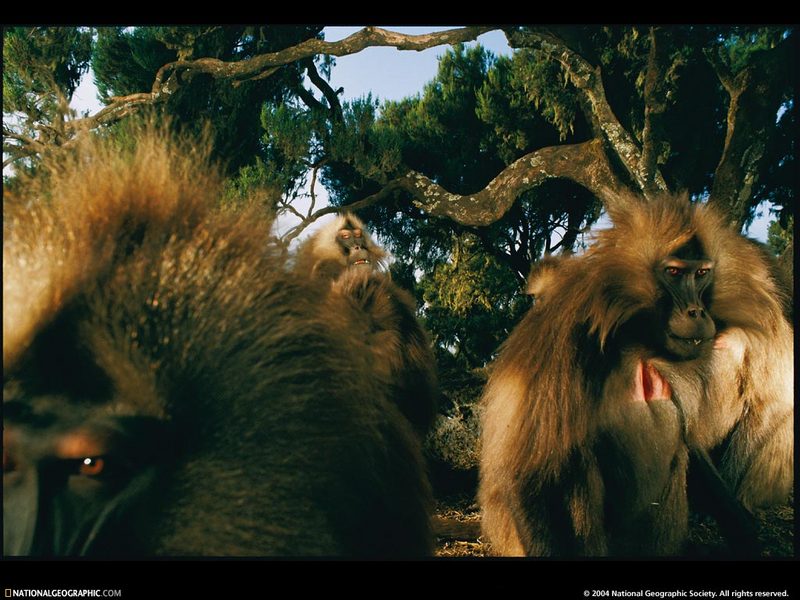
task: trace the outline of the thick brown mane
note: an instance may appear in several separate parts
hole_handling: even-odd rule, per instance
[[[604,521],[606,462],[632,468],[631,492],[621,501],[640,502],[653,493],[643,482],[670,495],[657,501],[674,505],[673,523],[661,522],[642,508],[642,528],[657,531],[639,549],[645,552],[674,552],[680,544],[686,509],[684,470],[659,481],[652,470],[674,451],[676,465],[685,464],[686,448],[681,429],[688,431],[689,441],[710,450],[736,427],[735,449],[727,453],[721,467],[747,505],[785,495],[791,442],[785,419],[792,406],[784,375],[791,373],[790,327],[781,308],[787,303],[760,249],[728,227],[709,204],[690,204],[686,197],[667,196],[648,202],[632,196],[612,211],[613,227],[598,233],[592,247],[583,255],[549,261],[539,272],[534,266],[531,283],[542,296],[502,346],[485,391],[480,499],[484,509],[484,528],[499,554],[570,552],[604,554],[633,540],[616,536]],[[659,308],[670,300],[656,276],[661,261],[689,246],[697,246],[714,269],[708,304],[719,340],[714,349],[693,360],[677,361],[661,349],[656,337],[647,341]],[[767,354],[782,375],[759,390],[734,383],[753,379],[763,369]],[[598,449],[607,437],[630,458],[612,459]],[[755,441],[767,428],[779,427],[780,433],[772,445]],[[651,387],[672,399],[650,402]],[[762,466],[759,475],[749,466],[751,453]],[[753,360],[754,343],[761,355],[756,365]],[[652,443],[666,444],[655,455]],[[555,525],[556,513],[565,523]]]
[[[14,474],[4,478],[4,555],[88,555],[104,557],[150,557],[154,555],[419,557],[433,550],[429,516],[432,500],[418,436],[396,401],[395,379],[405,383],[403,341],[409,339],[421,346],[416,358],[435,381],[428,340],[421,334],[381,348],[386,363],[402,372],[389,374],[375,368],[366,317],[358,303],[290,270],[278,245],[269,239],[270,222],[254,207],[242,211],[220,208],[221,182],[200,146],[147,126],[134,134],[130,147],[94,137],[20,186],[18,196],[4,198],[3,306],[4,342],[4,455]],[[403,296],[396,301],[414,318]]]

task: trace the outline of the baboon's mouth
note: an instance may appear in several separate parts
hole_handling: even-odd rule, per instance
[[[668,334],[670,338],[677,341],[677,342],[691,346],[698,346],[705,342],[710,342],[715,338],[686,337],[682,337],[672,334]]]
[[[671,387],[669,383],[657,369],[651,364],[643,360],[639,360],[636,370],[634,388],[634,400],[640,402],[649,402],[655,400],[667,400],[671,399],[672,393]]]
[[[358,259],[360,260],[356,260],[353,264],[354,266],[364,264],[369,265],[370,263],[371,262],[367,259]]]

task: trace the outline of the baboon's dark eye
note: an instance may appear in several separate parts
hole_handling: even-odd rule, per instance
[[[89,476],[98,476],[105,470],[105,459],[101,457],[86,457],[80,461],[78,472],[82,475]]]

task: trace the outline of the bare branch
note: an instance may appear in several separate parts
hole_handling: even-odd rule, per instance
[[[574,253],[574,246],[579,234],[585,233],[588,228],[581,228],[580,225],[583,219],[584,215],[582,210],[577,210],[573,205],[568,213],[566,225],[563,225],[565,230],[561,240],[551,248],[551,252],[559,248],[563,248],[562,253],[566,255]],[[549,235],[548,237],[548,245],[549,243]]]
[[[107,124],[117,121],[134,112],[142,106],[154,103],[162,99],[159,94],[145,93],[138,93],[120,97],[112,97],[110,103],[94,115],[72,120],[67,123],[68,127],[74,130],[85,129],[93,129],[100,125]]]
[[[465,225],[489,225],[502,217],[522,193],[552,178],[564,178],[569,179],[585,187],[602,199],[607,208],[615,206],[621,201],[614,191],[624,187],[611,168],[601,140],[597,139],[577,144],[543,148],[523,156],[501,172],[482,190],[474,194],[462,195],[452,194],[423,175],[412,172],[402,179],[404,189],[413,195],[415,205],[432,215],[445,216]]]
[[[642,144],[643,148],[639,171],[647,190],[655,192],[657,188],[655,181],[658,171],[657,161],[659,148],[663,133],[661,125],[661,118],[666,110],[666,93],[663,50],[660,41],[657,37],[658,29],[651,26],[649,34],[650,46],[644,88],[644,123],[642,135]]]
[[[239,80],[234,80],[231,85],[236,88],[240,86],[242,83],[250,81],[256,81],[265,79],[269,77],[278,71],[281,67],[277,67],[268,68],[254,76]]]
[[[163,65],[157,72],[150,92],[137,93],[110,99],[110,103],[96,114],[67,121],[64,125],[64,135],[71,136],[74,132],[93,129],[99,126],[115,122],[139,110],[144,106],[151,105],[164,101],[178,89],[183,78],[202,73],[218,79],[233,79],[233,85],[250,80],[262,79],[273,74],[281,67],[318,54],[341,56],[357,53],[369,47],[394,47],[400,50],[412,50],[419,51],[441,45],[472,41],[482,34],[498,28],[473,26],[417,35],[402,34],[375,27],[367,27],[344,39],[334,42],[313,38],[279,51],[255,56],[245,60],[228,62],[213,58],[201,58],[193,60],[179,60]],[[324,88],[320,88],[326,96]]]
[[[328,206],[318,210],[305,219],[299,224],[287,232],[282,238],[283,243],[287,244],[295,238],[307,227],[320,218],[328,214],[333,214],[345,210],[356,211],[376,204],[392,196],[398,191],[406,188],[406,178],[410,176],[408,175],[390,182],[386,185],[378,192],[361,200],[342,207],[334,206]]]
[[[703,52],[709,62],[714,70],[720,82],[726,91],[730,94],[734,93],[735,89],[734,81],[734,77],[729,67],[721,58],[719,54],[719,48],[713,49],[704,49]]]
[[[312,176],[309,189],[311,201],[306,217],[310,217],[313,213],[316,203],[316,195],[315,188],[317,179],[318,171],[321,165],[314,165],[312,172]]]
[[[16,140],[27,146],[36,146],[41,144],[34,139],[21,133],[17,133],[3,126],[3,137]]]
[[[292,214],[300,220],[304,220],[306,217],[299,212],[292,204],[291,201],[280,201],[279,206],[284,210]]]
[[[314,97],[313,93],[305,88],[301,83],[299,83],[293,87],[293,91],[298,95],[301,100],[309,109],[318,110],[323,113],[327,111],[327,107],[321,102]]]
[[[18,147],[12,147],[5,147],[4,145],[3,152],[9,154],[8,158],[4,159],[3,164],[3,168],[10,165],[19,160],[35,155],[36,153],[31,151],[21,150],[17,150]]]
[[[731,79],[727,71],[719,76],[730,96],[727,118],[727,130],[723,153],[716,169],[711,196],[711,200],[727,213],[730,222],[740,227],[744,223],[770,137],[775,128],[775,121],[783,91],[791,79],[790,69],[797,51],[797,34],[791,34],[772,49],[755,52],[751,55],[749,63]]]
[[[4,144],[3,151],[13,155],[29,156],[44,152],[48,146],[29,136],[11,131],[3,126],[3,137],[9,139],[19,141],[20,145]]]
[[[322,93],[328,102],[328,109],[330,116],[332,122],[337,122],[341,123],[344,119],[341,105],[338,98],[337,92],[332,89],[328,83],[320,76],[312,59],[308,58],[303,60],[303,64],[306,68],[307,73],[311,81]]]
[[[647,195],[649,186],[642,175],[642,153],[634,138],[626,131],[614,114],[606,98],[599,68],[595,69],[582,57],[566,45],[562,40],[546,30],[506,30],[506,36],[511,47],[516,48],[536,48],[546,53],[559,62],[568,74],[570,80],[587,102],[581,104],[592,112],[587,117],[591,120],[596,119],[605,137],[625,168],[642,192]],[[666,183],[657,169],[653,178],[655,186],[658,190],[667,190]]]
[[[600,198],[606,207],[612,209],[623,202],[615,191],[625,187],[611,168],[601,140],[597,139],[577,144],[543,148],[525,155],[507,167],[483,189],[474,194],[460,195],[451,193],[422,174],[412,171],[388,183],[378,192],[345,207],[328,206],[317,211],[282,237],[286,244],[296,237],[308,226],[322,216],[344,210],[358,210],[378,203],[393,196],[398,191],[409,193],[415,206],[431,215],[446,217],[460,224],[468,226],[487,226],[499,220],[514,204],[519,195],[552,178],[566,178],[584,186]]]
[[[165,78],[169,78],[175,72],[205,73],[219,79],[247,79],[257,76],[266,70],[285,65],[320,54],[343,56],[359,52],[368,47],[394,47],[400,50],[412,50],[419,51],[445,44],[454,44],[473,40],[480,35],[497,28],[475,26],[417,35],[402,34],[376,27],[367,27],[342,40],[331,42],[314,38],[306,40],[294,46],[276,52],[259,55],[242,61],[228,62],[213,58],[202,58],[194,60],[181,60],[166,64],[159,69],[153,85],[152,93],[156,93],[163,88]]]

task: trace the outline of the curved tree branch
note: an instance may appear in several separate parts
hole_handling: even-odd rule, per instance
[[[16,140],[20,144],[4,144],[3,151],[12,154],[16,152],[27,152],[40,153],[46,150],[47,146],[39,141],[29,136],[11,131],[3,126],[3,137],[12,140]]]
[[[496,28],[475,26],[417,35],[402,34],[376,27],[367,27],[344,39],[334,42],[312,38],[293,46],[276,52],[259,55],[242,61],[228,62],[213,58],[202,58],[194,60],[181,60],[166,64],[159,69],[153,85],[153,93],[164,85],[164,80],[176,71],[210,74],[216,78],[248,79],[258,75],[267,70],[320,54],[342,56],[357,53],[369,47],[394,47],[400,50],[412,50],[419,51],[445,44],[450,45],[473,40],[482,34]]]
[[[301,82],[291,88],[309,109],[320,111],[322,114],[328,112],[328,107],[314,97],[313,93],[305,88]]]
[[[499,220],[509,209],[521,194],[551,178],[564,178],[569,179],[585,187],[602,199],[606,207],[617,205],[621,201],[615,190],[625,187],[614,173],[604,149],[602,141],[597,139],[577,144],[542,148],[522,157],[507,167],[482,190],[474,194],[463,195],[453,194],[419,173],[411,172],[399,180],[403,188],[412,194],[414,204],[431,215],[447,217],[466,225],[484,226]]]
[[[8,154],[8,157],[3,160],[3,168],[13,164],[17,161],[26,158],[37,155],[35,152],[22,149],[18,146],[4,146],[3,149],[4,154]]]
[[[505,30],[509,45],[514,48],[533,48],[543,51],[559,62],[565,70],[573,84],[586,101],[581,104],[593,113],[587,116],[590,121],[596,121],[610,145],[639,189],[647,196],[652,189],[666,191],[667,187],[662,175],[656,170],[653,175],[653,185],[648,185],[641,149],[631,135],[624,128],[614,114],[606,98],[599,68],[595,68],[577,53],[566,45],[560,38],[545,30],[532,29],[527,31],[513,30]]]
[[[731,95],[735,92],[734,76],[729,67],[722,59],[720,55],[720,47],[713,49],[704,49],[703,53],[711,65],[724,89]]]
[[[403,191],[411,195],[413,204],[430,215],[446,217],[460,224],[470,226],[487,226],[499,220],[514,204],[520,194],[539,185],[548,179],[559,178],[569,179],[585,187],[598,196],[608,209],[612,210],[626,200],[621,200],[617,191],[625,186],[613,172],[601,140],[595,139],[590,141],[577,144],[542,148],[520,158],[507,167],[481,190],[473,194],[462,195],[450,193],[427,177],[415,171],[410,171],[404,175],[391,181],[378,192],[345,207],[328,206],[317,211],[282,237],[287,243],[296,237],[309,225],[321,217],[344,209],[356,210],[370,206],[389,198],[399,191]]]
[[[165,64],[157,72],[150,92],[140,93],[112,98],[110,104],[94,115],[70,121],[66,124],[70,130],[89,129],[118,120],[146,105],[163,101],[176,91],[184,77],[202,73],[218,79],[232,79],[240,82],[269,76],[285,65],[320,54],[343,56],[359,52],[369,47],[394,47],[400,50],[411,50],[420,51],[440,45],[453,44],[475,40],[478,36],[497,28],[473,26],[417,35],[402,34],[376,27],[367,27],[344,39],[334,42],[313,38],[279,51],[256,56],[241,61],[227,62],[214,58],[201,58],[193,60],[180,60]]]

